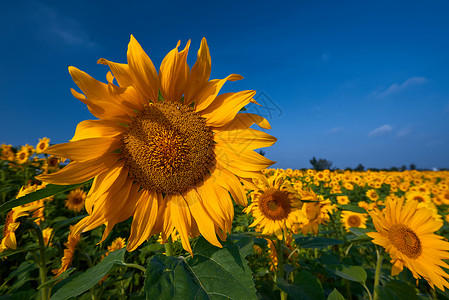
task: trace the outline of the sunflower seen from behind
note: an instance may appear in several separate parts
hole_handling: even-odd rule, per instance
[[[94,178],[84,206],[89,214],[76,225],[75,232],[88,231],[106,223],[103,240],[117,223],[133,217],[127,249],[132,251],[151,236],[160,233],[164,242],[175,232],[179,232],[184,249],[192,253],[189,238],[202,234],[211,244],[221,247],[217,234],[222,241],[230,231],[234,212],[231,197],[240,205],[248,205],[241,181],[252,187],[252,180],[263,178],[261,170],[271,165],[272,161],[252,150],[271,146],[277,139],[250,126],[254,124],[266,129],[271,127],[263,117],[248,113],[239,113],[240,109],[253,101],[254,91],[218,94],[225,82],[243,79],[238,75],[232,74],[223,79],[209,80],[211,69],[211,60],[206,39],[202,40],[196,62],[191,69],[186,62],[190,41],[182,51],[178,51],[179,44],[165,56],[158,72],[138,42],[131,36],[127,54],[128,64],[123,64],[101,59],[97,63],[108,65],[111,70],[107,75],[107,83],[100,82],[74,67],[68,67],[72,78],[84,94],[72,90],[73,95],[88,106],[91,113],[99,119],[84,121],[78,124],[75,134],[70,142],[49,147],[45,152],[73,161],[57,173],[40,175],[37,179],[54,184],[68,184],[81,183]]]
[[[435,219],[431,210],[424,207],[418,209],[418,201],[414,200],[409,200],[404,205],[404,198],[396,200],[387,199],[385,210],[382,211],[375,209],[369,212],[377,232],[371,232],[366,234],[373,238],[372,242],[381,246],[389,253],[392,265],[391,276],[397,275],[402,271],[404,266],[408,268],[416,279],[424,278],[429,283],[432,288],[436,286],[440,289],[449,288],[449,284],[447,280],[449,276],[442,268],[449,269],[449,265],[442,260],[449,259],[449,242],[445,241],[443,237],[433,233],[442,227],[443,222]]]

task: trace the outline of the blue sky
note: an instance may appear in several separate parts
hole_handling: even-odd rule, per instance
[[[0,50],[0,143],[16,145],[37,144],[39,138],[46,136],[54,143],[66,142],[72,137],[77,123],[92,118],[85,105],[71,96],[70,88],[76,88],[67,70],[70,64],[105,82],[107,67],[95,64],[99,58],[125,63],[127,46],[132,33],[158,67],[164,56],[181,40],[183,48],[188,39],[192,40],[188,62],[192,67],[202,36],[207,38],[212,58],[212,78],[222,78],[231,73],[241,74],[245,80],[227,83],[225,92],[252,89],[258,92],[256,98],[265,105],[257,110],[271,122],[272,129],[268,131],[279,139],[275,145],[265,150],[267,158],[277,161],[274,167],[293,168],[310,167],[309,160],[314,156],[331,160],[336,168],[355,167],[360,163],[367,167],[379,168],[415,164],[418,168],[449,167],[449,5],[449,1],[435,1],[237,1],[215,2],[179,1],[171,2],[129,1],[128,5],[121,1],[10,1],[2,5],[0,16],[1,45]],[[256,107],[249,107],[249,111],[256,111]]]

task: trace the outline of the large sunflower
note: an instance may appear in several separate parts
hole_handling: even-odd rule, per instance
[[[238,113],[242,107],[253,101],[254,91],[246,91],[217,95],[225,82],[241,79],[239,75],[232,74],[224,79],[209,80],[211,69],[211,61],[206,39],[202,40],[197,60],[191,70],[186,62],[190,41],[182,51],[178,51],[179,44],[163,58],[158,74],[152,62],[132,35],[127,52],[128,64],[115,63],[101,58],[98,62],[109,66],[112,72],[107,74],[107,84],[98,81],[74,67],[69,67],[70,74],[84,95],[72,90],[74,96],[87,105],[92,114],[100,120],[87,120],[78,124],[75,134],[69,143],[51,146],[44,152],[72,160],[70,164],[54,174],[38,176],[40,180],[55,184],[74,184],[95,178],[85,204],[88,215],[76,225],[76,232],[91,230],[105,223],[106,227],[103,238],[105,238],[116,224],[133,216],[128,250],[132,251],[153,234],[161,233],[164,241],[175,231],[180,233],[183,247],[191,253],[189,238],[201,234],[212,244],[221,247],[216,234],[223,240],[230,231],[233,217],[233,207],[230,195],[238,204],[247,205],[247,200],[240,181],[250,185],[253,178],[263,178],[261,170],[271,165],[272,161],[256,153],[254,149],[270,146],[276,141],[274,137],[249,127],[254,124],[267,129],[271,127],[263,117],[248,113]]]
[[[423,207],[418,209],[418,201],[412,200],[407,201],[404,206],[404,198],[396,200],[387,199],[385,208],[382,212],[377,209],[373,211],[369,211],[376,229],[379,232],[371,232],[366,234],[373,238],[372,242],[385,248],[390,255],[393,266],[391,272],[393,276],[398,274],[402,271],[404,266],[408,268],[416,279],[423,278],[432,286],[436,285],[439,289],[444,290],[445,287],[449,288],[449,283],[446,281],[449,276],[441,267],[449,269],[449,265],[444,262],[443,259],[449,259],[449,242],[444,241],[442,236],[433,233],[442,227],[443,222],[435,219],[431,210]]]

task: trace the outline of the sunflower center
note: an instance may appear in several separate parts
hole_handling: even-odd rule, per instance
[[[76,195],[78,196],[75,196],[69,200],[73,203],[71,204],[77,205],[81,205],[79,204],[83,203],[84,199],[81,195]]]
[[[419,196],[415,196],[413,199],[419,202],[425,202],[424,198],[422,196],[418,195]]]
[[[45,148],[45,144],[44,143],[40,143],[39,145],[39,149],[43,150]]]
[[[19,158],[20,160],[24,160],[26,157],[26,155],[23,151],[21,154],[20,152]]]
[[[351,227],[359,227],[361,225],[361,221],[360,217],[355,215],[350,215],[352,216],[349,216],[347,220],[347,224]]]
[[[258,203],[261,213],[269,219],[274,220],[279,220],[286,219],[291,211],[290,201],[288,198],[288,193],[274,189],[269,189],[262,194],[259,199]]]
[[[416,259],[421,255],[422,251],[421,241],[415,233],[410,228],[402,224],[398,224],[391,227],[389,231],[388,236],[392,244],[402,253],[408,257],[412,259]]]
[[[214,165],[215,159],[213,133],[207,126],[204,119],[191,108],[178,103],[156,103],[145,108],[134,117],[123,137],[122,157],[129,172],[129,176],[147,190],[151,190],[161,193],[182,193],[200,182]]]

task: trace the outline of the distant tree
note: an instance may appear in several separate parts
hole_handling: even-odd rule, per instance
[[[398,171],[400,170],[396,167],[394,166],[390,168],[389,171]]]
[[[260,149],[258,152],[260,155],[265,156],[266,152],[264,150]]]
[[[412,163],[411,165],[410,163],[409,169],[412,170],[416,170],[416,165]]]
[[[402,172],[406,170],[408,168],[404,165],[402,166],[401,166],[399,170]]]
[[[365,170],[365,168],[361,163],[353,170],[358,171],[360,171],[361,172]]]
[[[331,169],[331,167],[333,163],[330,161],[329,161],[326,159],[321,158],[317,160],[314,156],[309,162],[313,167],[315,170],[320,171],[327,169]]]

